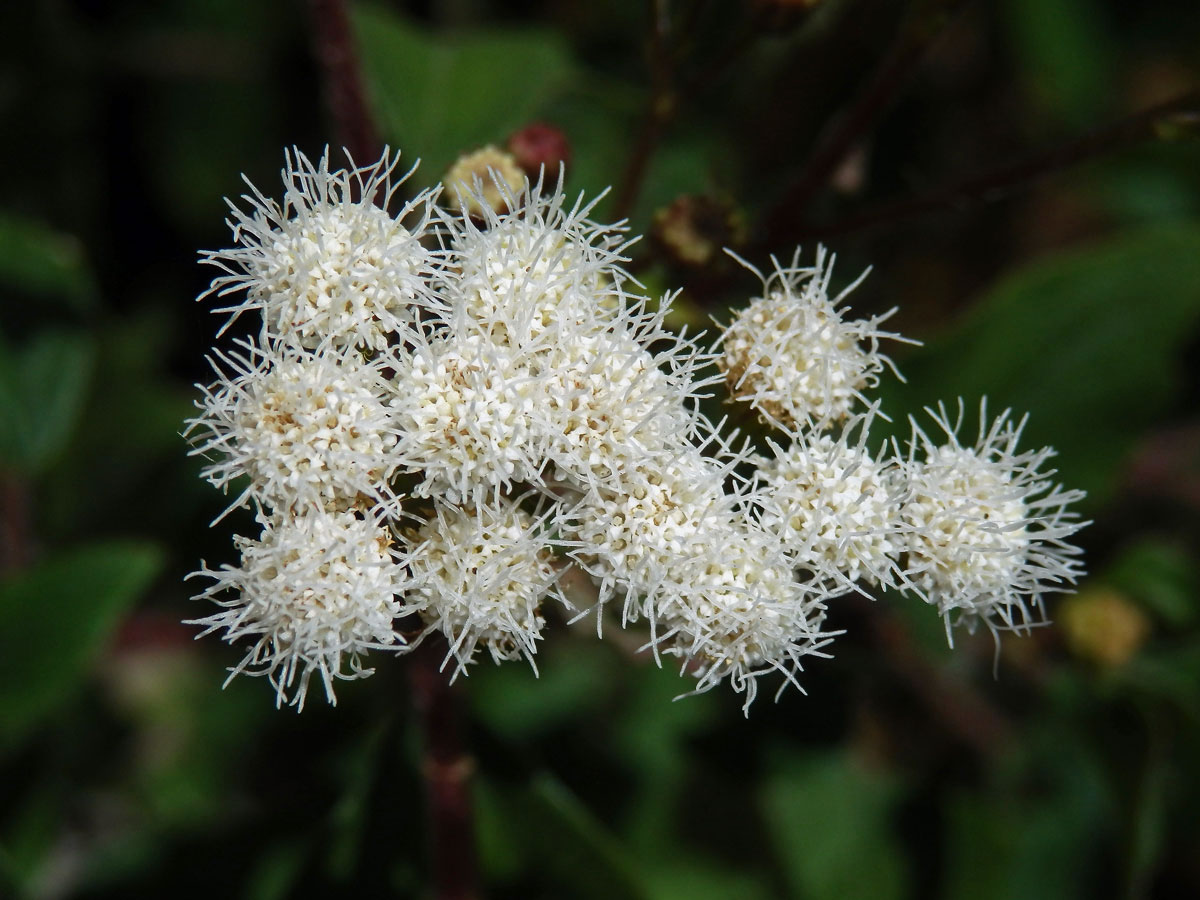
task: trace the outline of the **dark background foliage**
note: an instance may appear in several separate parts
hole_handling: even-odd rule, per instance
[[[995,673],[991,638],[961,636],[952,653],[931,610],[896,598],[835,606],[835,659],[813,661],[802,694],[760,699],[747,719],[727,690],[673,702],[689,682],[583,627],[555,623],[540,655],[540,680],[523,666],[478,666],[466,685],[482,878],[491,897],[704,898],[1132,898],[1200,896],[1200,378],[1200,152],[1196,97],[1147,117],[1139,114],[1197,89],[1200,7],[1166,0],[667,2],[660,35],[642,3],[361,3],[355,19],[372,106],[385,139],[424,162],[414,182],[434,183],[457,155],[541,119],[560,127],[573,147],[567,186],[592,193],[615,183],[597,218],[629,213],[633,233],[650,233],[663,209],[760,264],[822,239],[838,252],[841,283],[873,264],[852,305],[865,312],[900,306],[894,325],[926,346],[895,352],[909,382],[884,384],[885,409],[898,421],[941,398],[1030,411],[1027,442],[1057,446],[1063,480],[1089,491],[1082,542],[1091,574],[1075,597],[1050,602],[1054,626],[1005,640]],[[48,0],[0,5],[0,115],[5,139],[0,220],[0,896],[31,898],[422,896],[430,877],[420,748],[403,660],[380,659],[376,677],[341,689],[338,708],[274,711],[268,686],[245,678],[219,689],[238,652],[213,639],[193,644],[187,571],[232,559],[229,533],[250,527],[245,517],[207,528],[222,506],[180,438],[217,322],[194,298],[208,283],[195,251],[227,245],[222,198],[241,192],[240,172],[273,195],[285,145],[316,154],[334,135],[311,50],[309,7],[281,0]],[[757,283],[719,255],[688,265],[661,223],[630,263],[652,292],[682,285],[678,319],[700,324],[747,299]],[[815,180],[813,155],[871,90],[880,102]],[[639,145],[648,151],[640,188],[628,174]],[[660,113],[645,144],[647,108]]]

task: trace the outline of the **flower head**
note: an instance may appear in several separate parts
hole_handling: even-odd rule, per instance
[[[411,584],[401,556],[393,546],[389,530],[371,518],[351,512],[329,512],[313,508],[299,515],[281,514],[266,519],[260,539],[235,537],[242,564],[213,570],[204,568],[193,574],[211,577],[215,583],[196,597],[215,600],[223,611],[188,623],[205,626],[204,634],[222,630],[227,643],[253,642],[240,663],[231,669],[230,679],[239,674],[266,675],[276,689],[278,705],[288,701],[302,709],[312,673],[319,672],[330,703],[336,703],[333,680],[363,678],[373,671],[363,667],[362,657],[367,650],[392,648],[404,641],[393,629],[393,620],[401,613],[400,597]]]
[[[271,510],[313,506],[346,508],[364,497],[373,502],[394,499],[388,481],[400,461],[396,453],[398,440],[387,398],[391,390],[382,372],[387,358],[367,362],[329,350],[312,353],[282,345],[263,345],[245,342],[242,353],[218,354],[214,367],[220,377],[214,385],[203,389],[203,398],[196,404],[202,413],[188,422],[195,446],[192,453],[216,458],[203,472],[207,480],[224,490],[244,475],[250,479],[234,507],[250,499]]]
[[[413,308],[438,306],[428,283],[434,259],[419,240],[430,222],[430,193],[422,193],[394,216],[385,209],[407,176],[393,178],[400,158],[385,153],[379,162],[369,167],[330,171],[328,150],[316,164],[298,151],[288,155],[282,176],[286,190],[282,204],[266,198],[251,185],[252,194],[242,196],[250,210],[243,211],[230,201],[231,226],[237,247],[204,254],[204,261],[226,272],[214,280],[208,292],[223,295],[245,291],[241,302],[218,310],[237,316],[249,310],[260,310],[268,337],[311,349],[326,343],[338,347],[382,350],[413,321]],[[401,222],[415,216],[410,228]]]
[[[418,342],[398,367],[392,403],[397,424],[403,433],[399,449],[408,470],[422,475],[425,481],[413,492],[420,497],[442,495],[452,503],[479,501],[523,481],[539,482],[546,459],[545,426],[547,381],[530,367],[527,356],[476,336],[458,341],[444,337]]]
[[[524,657],[532,664],[544,622],[542,607],[549,596],[565,604],[556,584],[559,574],[553,563],[550,513],[536,518],[522,509],[517,500],[503,499],[497,503],[463,507],[439,503],[434,515],[410,535],[421,545],[410,565],[419,586],[413,591],[413,607],[433,630],[442,632],[451,646],[447,659],[455,658],[458,673],[464,671],[482,646],[496,662]]]
[[[581,195],[569,206],[560,179],[553,190],[545,191],[541,181],[531,183],[526,179],[518,192],[503,182],[493,181],[489,188],[502,192],[507,198],[499,213],[480,197],[483,219],[479,223],[466,214],[446,220],[451,237],[442,287],[450,302],[452,324],[459,330],[482,330],[498,341],[522,345],[557,324],[566,323],[576,327],[593,320],[603,327],[609,312],[619,305],[627,275],[620,268],[625,243],[622,228],[597,224],[587,218],[599,198],[585,204]]]
[[[901,544],[899,511],[904,487],[892,465],[873,456],[865,447],[870,417],[856,419],[836,437],[829,434],[804,434],[785,449],[774,445],[774,458],[764,463],[757,473],[756,494],[762,525],[780,538],[797,567],[831,589],[848,589],[861,580],[874,585],[894,584]]]
[[[763,278],[763,292],[733,319],[720,339],[722,354],[718,363],[725,375],[731,395],[746,402],[774,423],[785,428],[807,424],[821,430],[847,418],[856,404],[865,403],[863,392],[877,384],[879,374],[892,362],[878,350],[881,338],[899,338],[878,328],[895,310],[869,319],[848,319],[841,302],[866,277],[866,272],[834,298],[828,296],[835,257],[820,247],[814,267],[799,267],[797,254],[788,268],[777,265],[772,275]]]
[[[1080,550],[1065,540],[1085,525],[1067,508],[1084,496],[1082,491],[1066,491],[1052,481],[1053,471],[1040,471],[1054,450],[1016,451],[1025,420],[1014,424],[1007,411],[989,423],[985,401],[980,408],[980,432],[973,445],[963,445],[958,436],[962,421],[962,406],[953,424],[944,407],[928,411],[948,441],[937,443],[914,423],[910,454],[903,467],[909,496],[901,511],[906,533],[907,581],[946,618],[948,637],[952,623],[962,619],[970,628],[981,619],[993,630],[1026,628],[1044,618],[1043,593],[1068,590],[1081,574]]]
[[[820,650],[833,639],[831,634],[822,631],[825,595],[795,580],[790,562],[773,535],[735,522],[707,552],[674,561],[667,578],[678,587],[678,602],[663,607],[657,630],[662,653],[679,656],[698,679],[697,692],[709,690],[727,679],[734,691],[745,694],[744,709],[747,713],[757,694],[757,679],[775,671],[785,676],[780,691],[790,683],[798,687],[796,676],[806,655],[825,655]]]

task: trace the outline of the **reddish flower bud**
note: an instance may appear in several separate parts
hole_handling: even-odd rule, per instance
[[[571,155],[570,144],[565,134],[556,126],[542,122],[534,122],[516,131],[508,138],[507,148],[518,164],[532,179],[536,179],[543,166],[548,174],[555,175],[561,166],[569,166]]]

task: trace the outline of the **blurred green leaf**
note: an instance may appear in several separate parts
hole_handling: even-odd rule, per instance
[[[884,382],[884,409],[897,420],[926,406],[962,395],[970,411],[985,394],[994,412],[1010,405],[1018,415],[1028,411],[1030,419],[1022,447],[1054,445],[1061,455],[1055,460],[1066,486],[1088,490],[1090,504],[1097,506],[1113,487],[1120,465],[1141,432],[1167,407],[1179,388],[1183,353],[1195,333],[1200,314],[1200,226],[1180,225],[1137,230],[1089,248],[1059,254],[1018,269],[999,283],[952,328],[905,361],[906,384]]]
[[[275,842],[264,853],[248,879],[243,895],[246,900],[283,900],[295,894],[296,884],[303,870],[308,850],[301,842]]]
[[[567,787],[547,773],[534,778],[530,786],[528,818],[523,821],[536,824],[543,862],[556,873],[562,884],[571,886],[571,896],[616,900],[623,898],[642,898],[646,896],[632,858],[628,851]]]
[[[730,700],[715,692],[683,697],[695,684],[682,676],[668,658],[663,669],[650,665],[648,660],[624,677],[629,694],[621,699],[621,714],[610,737],[614,751],[639,783],[639,789],[632,795],[625,831],[641,848],[651,853],[662,854],[675,851],[676,825],[682,791],[691,771],[688,741],[698,733],[711,726],[719,713],[721,700]]]
[[[946,900],[1064,900],[1097,896],[1097,884],[1089,883],[1088,874],[1096,871],[1095,860],[1088,856],[1098,852],[1116,824],[1096,751],[1060,720],[1034,739],[988,791],[958,793],[949,801],[946,812]]]
[[[566,635],[557,635],[560,639],[538,654],[539,676],[526,666],[501,666],[482,668],[471,676],[470,695],[475,717],[484,722],[496,733],[514,741],[533,738],[552,729],[577,721],[605,700],[617,682],[612,651],[594,642],[586,643]]]
[[[907,896],[908,878],[902,854],[890,824],[899,788],[890,776],[862,765],[846,754],[838,753],[804,759],[787,758],[763,781],[762,801],[777,858],[796,895],[815,900],[852,900],[856,898],[883,900]]]
[[[159,550],[145,543],[113,541],[60,553],[26,572],[16,573],[0,583],[0,750],[12,747],[67,700],[80,685],[93,661],[125,611],[140,597],[162,564]]]
[[[1116,683],[1156,701],[1166,701],[1188,719],[1192,727],[1200,726],[1200,640],[1193,638],[1175,645],[1145,650],[1133,658],[1114,675]]]
[[[644,900],[647,896],[640,873],[629,851],[560,780],[547,773],[540,773],[518,790],[491,783],[482,792],[484,814],[478,823],[485,866],[493,878],[502,878],[511,872],[535,870],[547,888],[544,896],[565,896],[606,900]]]
[[[1097,5],[1087,0],[1007,0],[1008,22],[1022,76],[1035,98],[1067,124],[1090,125],[1107,105],[1111,77],[1116,57],[1115,46],[1108,38],[1110,33],[1099,17]]]
[[[0,340],[0,463],[30,474],[42,471],[55,460],[67,443],[82,407],[86,388],[93,368],[94,350],[92,341],[83,335],[64,332],[48,331],[37,334],[22,352]]]
[[[543,108],[575,79],[570,53],[561,35],[546,29],[494,30],[472,34],[430,33],[381,8],[364,7],[355,11],[356,32],[375,109],[386,138],[400,146],[411,159],[423,159],[423,182],[435,183],[458,156],[488,143],[502,144],[510,132],[536,118]]]
[[[1179,545],[1160,539],[1148,537],[1124,549],[1104,573],[1103,579],[1128,593],[1170,626],[1180,628],[1195,622],[1200,608],[1200,575],[1197,571],[1197,563],[1190,553]]]
[[[712,859],[695,856],[687,856],[677,859],[653,860],[646,879],[650,897],[654,900],[751,900],[767,900],[774,895],[761,879],[719,865]]]
[[[51,296],[64,300],[78,312],[95,306],[97,290],[80,242],[72,236],[51,230],[38,223],[0,212],[0,284],[32,294]]]
[[[349,879],[360,862],[365,839],[365,831],[369,826],[370,804],[373,790],[384,768],[383,753],[387,746],[386,738],[393,725],[390,721],[381,721],[363,734],[346,749],[345,771],[339,780],[343,787],[341,796],[331,811],[331,836],[327,852],[327,869],[335,881],[344,882]]]
[[[512,810],[503,792],[497,789],[484,774],[474,780],[472,795],[474,800],[475,828],[480,865],[490,881],[501,881],[515,876],[527,867],[526,848],[519,829],[514,828],[510,817]]]
[[[633,693],[623,701],[621,718],[611,738],[615,748],[637,773],[650,780],[682,776],[680,761],[687,758],[685,742],[691,736],[711,724],[717,715],[720,701],[730,699],[714,692],[690,696],[681,696],[694,688],[694,681],[680,675],[671,658],[666,657],[662,669],[647,664],[629,680]]]

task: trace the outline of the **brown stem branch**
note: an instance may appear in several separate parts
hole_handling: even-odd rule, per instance
[[[10,471],[0,470],[0,574],[18,571],[28,566],[33,558],[31,511],[31,499],[27,482],[18,474]]]
[[[773,235],[788,234],[807,209],[812,199],[855,146],[866,136],[908,82],[927,51],[965,0],[924,0],[917,4],[889,49],[880,60],[863,88],[847,108],[837,114],[823,132],[797,179],[768,218],[768,231]]]
[[[346,0],[310,0],[315,55],[321,67],[327,103],[332,114],[338,138],[359,166],[380,158],[382,144],[368,104]]]
[[[414,706],[420,721],[424,738],[422,765],[426,788],[433,875],[433,897],[437,900],[473,900],[480,896],[475,855],[475,837],[470,782],[474,764],[464,748],[461,732],[461,691],[440,668],[446,649],[445,641],[440,639],[427,641],[412,654],[409,669]]]
[[[887,201],[873,209],[824,224],[792,229],[785,242],[827,237],[860,231],[945,210],[963,210],[974,205],[993,202],[1048,176],[1099,156],[1182,130],[1200,129],[1200,91],[1192,91],[1175,99],[1148,109],[1109,126],[1095,130],[1063,145],[1041,152],[1016,163],[1006,165],[951,182],[919,196]],[[773,246],[782,239],[772,235]]]
[[[990,756],[1007,743],[1012,735],[1012,727],[1004,716],[964,682],[947,678],[945,673],[926,658],[915,645],[906,627],[894,614],[879,604],[858,595],[851,595],[842,600],[857,608],[870,631],[871,638],[880,649],[892,670],[902,679],[917,698],[949,733],[982,756]]]
[[[675,102],[672,85],[673,77],[673,63],[668,45],[668,32],[669,28],[667,0],[651,0],[650,7],[651,22],[648,55],[651,78],[651,91],[641,130],[636,143],[627,163],[614,204],[613,212],[616,219],[626,218],[631,212],[640,193],[650,161],[658,145],[665,127],[674,114]]]
[[[470,780],[473,764],[465,749],[461,732],[461,690],[451,686],[440,667],[446,648],[444,640],[428,640],[412,654],[409,669],[413,702],[424,740],[423,765],[429,821],[433,895],[437,900],[473,900],[480,897]],[[321,67],[325,90],[340,141],[359,166],[380,158],[382,145],[367,101],[346,0],[311,0],[315,52]]]

